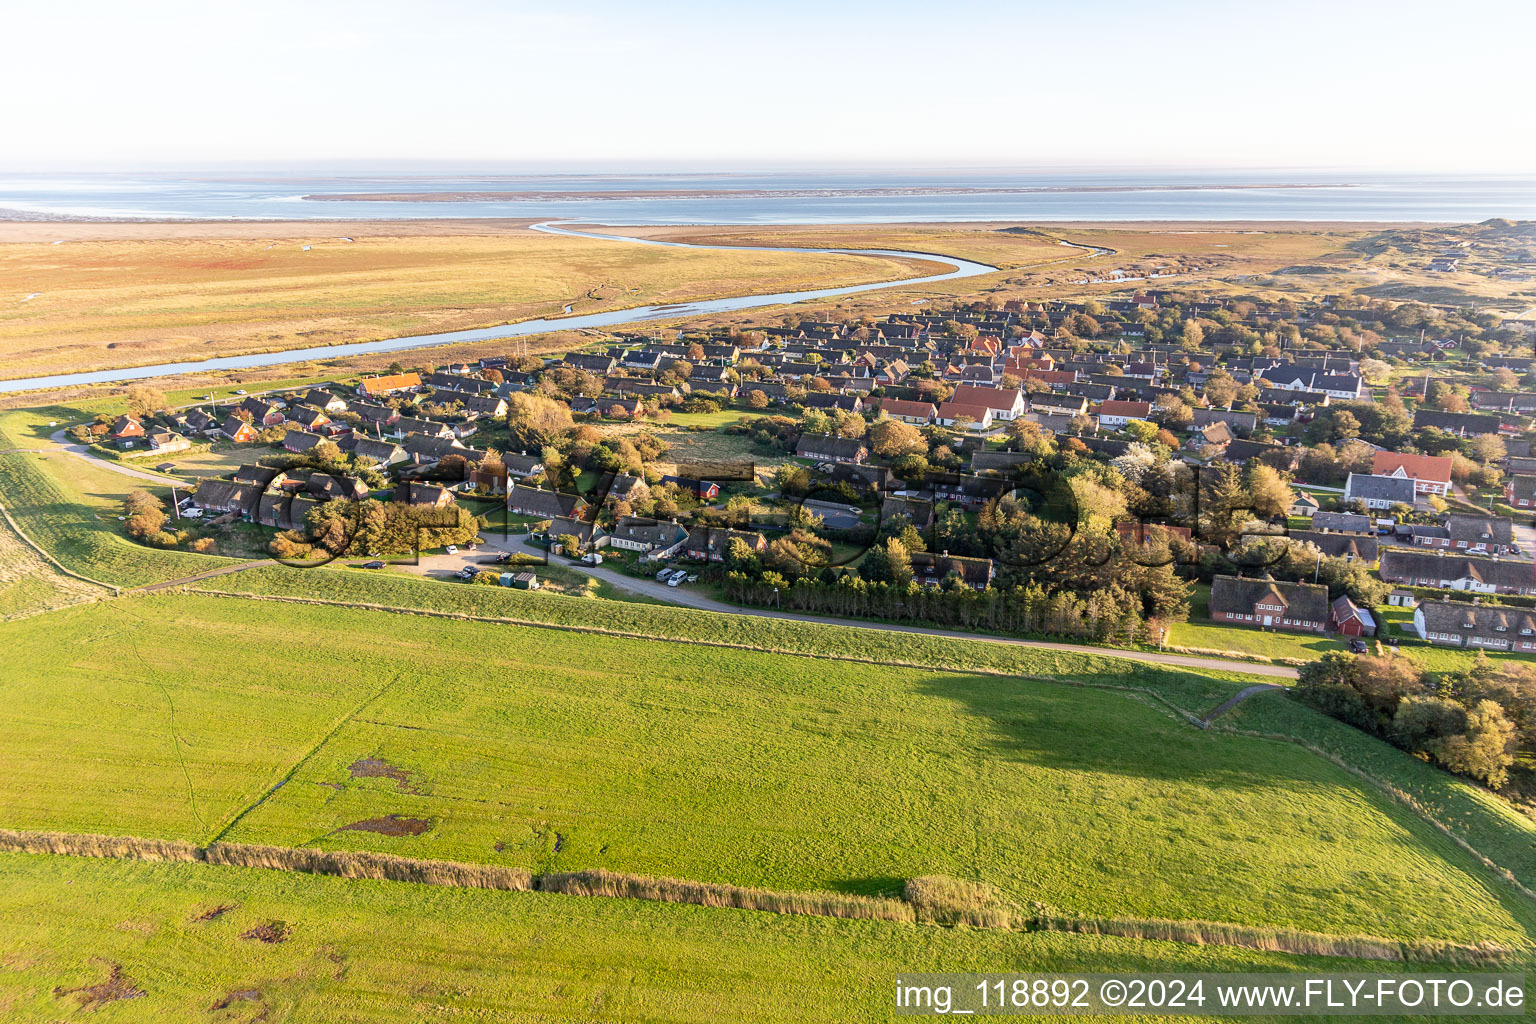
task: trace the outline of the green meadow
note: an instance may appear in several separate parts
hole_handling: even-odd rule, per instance
[[[1022,649],[1014,673],[903,667],[373,611],[170,594],[78,607],[0,626],[0,695],[13,710],[0,724],[0,800],[7,827],[358,850],[556,870],[596,868],[790,890],[889,892],[914,875],[943,874],[993,883],[1005,896],[1077,913],[1214,920],[1338,933],[1527,945],[1536,907],[1412,812],[1330,762],[1295,745],[1195,728],[1145,696],[1020,676],[1073,674],[1073,656],[1042,651],[1038,674]],[[387,817],[423,824],[418,834],[388,835],[355,826]],[[1122,681],[1184,676],[1130,664]],[[1232,686],[1189,676],[1195,689]]]
[[[1026,934],[773,914],[672,904],[349,880],[263,870],[0,854],[0,1018],[10,1020],[88,1019],[95,1022],[242,1020],[353,1022],[673,1021],[685,1024],[881,1021],[890,1019],[894,978],[911,971],[1373,971],[1380,964],[1084,935]],[[141,995],[98,1003],[81,991],[110,980],[114,968]],[[272,944],[240,936],[278,921],[286,940]]]

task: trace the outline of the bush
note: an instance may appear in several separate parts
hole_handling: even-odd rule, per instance
[[[932,875],[909,879],[903,888],[903,899],[912,906],[918,922],[948,925],[965,924],[977,927],[1009,927],[1016,915],[998,896],[992,886],[979,882],[958,880],[944,876]]]

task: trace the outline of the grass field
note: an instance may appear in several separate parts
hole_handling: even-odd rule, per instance
[[[107,593],[104,589],[62,573],[23,541],[4,520],[0,518],[0,620],[59,608],[97,598]]]
[[[124,534],[118,521],[122,500],[131,490],[141,487],[166,499],[170,491],[99,467],[63,452],[51,455],[0,452],[0,499],[22,531],[68,568],[91,579],[118,586],[131,587],[170,580],[227,564],[227,560],[180,551],[155,549],[135,543]]]
[[[0,854],[0,1018],[29,1021],[81,1017],[101,1022],[232,1020],[379,1022],[572,1020],[696,1024],[736,1021],[781,1024],[889,1020],[893,978],[902,971],[1209,971],[1374,970],[1379,964],[1055,933],[1018,934],[767,914],[679,905],[350,880],[236,868],[117,862]],[[115,965],[144,995],[81,1009],[79,997],[53,993],[104,982]],[[274,921],[288,925],[288,941],[273,945],[239,938],[250,929]],[[248,994],[217,1013],[209,1009],[237,992]],[[221,905],[231,908],[212,921],[196,920]]]
[[[793,890],[887,891],[918,874],[941,873],[990,881],[1010,896],[1084,913],[1210,919],[1348,933],[1526,944],[1536,911],[1408,810],[1367,788],[1329,762],[1290,746],[1199,730],[1126,695],[1000,676],[815,661],[795,657],[337,609],[175,595],[79,608],[0,626],[10,657],[3,688],[10,706],[27,709],[0,725],[0,799],[13,827],[361,849],[558,870],[596,867]],[[389,836],[345,827],[391,814],[430,823],[420,836]],[[353,777],[349,767],[369,757],[392,767],[389,777]],[[49,638],[64,629],[79,640],[62,665]],[[111,728],[92,729],[109,707]]]
[[[153,237],[0,243],[0,295],[37,295],[25,303],[0,303],[0,358],[9,377],[258,352],[492,325],[560,313],[567,304],[577,313],[757,292],[775,292],[914,276],[917,264],[875,257],[666,249],[534,233],[518,228],[437,237],[403,232],[384,223],[351,229],[350,240],[318,233],[323,225],[251,225],[242,237]],[[160,234],[152,224],[142,233]]]

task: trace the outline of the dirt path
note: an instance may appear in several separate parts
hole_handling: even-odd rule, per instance
[[[1240,703],[1261,693],[1285,688],[1276,684],[1257,684],[1243,689],[1222,703],[1202,717],[1201,721],[1202,725],[1207,726],[1214,720],[1228,712]]]
[[[212,578],[236,573],[250,569],[278,564],[274,559],[260,559],[220,568],[159,583],[142,586],[125,590],[123,594],[135,594],[150,593],[174,588]]]

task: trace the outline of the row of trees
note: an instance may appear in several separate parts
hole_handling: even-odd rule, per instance
[[[976,591],[953,579],[940,586],[926,586],[910,579],[906,583],[869,581],[856,574],[842,573],[829,580],[819,576],[790,580],[772,569],[756,577],[733,569],[725,574],[726,599],[747,604],[833,615],[925,622],[956,628],[1018,634],[1050,635],[1102,642],[1130,643],[1145,636],[1147,631],[1134,599],[1114,589],[1080,597],[1065,592],[1049,593],[1041,585]]]

